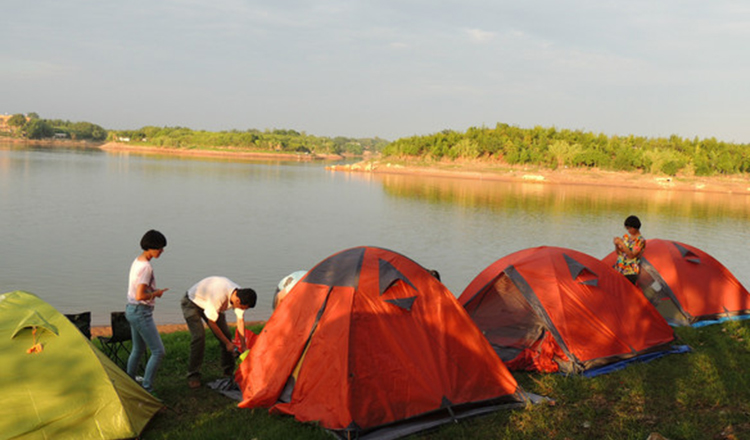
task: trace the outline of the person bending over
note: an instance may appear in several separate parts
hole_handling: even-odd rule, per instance
[[[198,388],[201,384],[201,367],[203,362],[205,347],[205,332],[202,320],[206,323],[220,343],[221,353],[221,362],[224,375],[230,378],[234,370],[234,345],[232,341],[233,337],[229,330],[224,312],[230,309],[234,309],[237,319],[237,326],[242,346],[242,352],[246,351],[245,334],[244,311],[255,306],[257,299],[256,291],[249,288],[242,288],[228,278],[219,276],[206,277],[198,282],[189,289],[181,302],[183,314],[191,334],[190,353],[188,367],[188,384],[190,388]]]

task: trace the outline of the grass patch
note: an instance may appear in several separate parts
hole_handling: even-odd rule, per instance
[[[677,328],[679,343],[691,345],[692,353],[667,356],[645,364],[634,364],[623,370],[595,378],[531,373],[513,373],[525,390],[555,399],[555,405],[539,405],[519,410],[503,411],[445,426],[410,438],[436,440],[481,439],[631,439],[644,440],[654,431],[671,440],[750,439],[750,379],[746,369],[750,362],[750,321],[739,321],[701,328]],[[156,391],[169,408],[156,415],[143,432],[143,439],[263,439],[331,439],[330,435],[316,425],[298,423],[290,416],[271,416],[266,409],[238,409],[235,402],[206,387],[195,390],[188,389],[185,377],[190,338],[188,331],[162,335],[168,353],[157,376]],[[221,377],[218,342],[208,333],[203,375],[206,382]]]

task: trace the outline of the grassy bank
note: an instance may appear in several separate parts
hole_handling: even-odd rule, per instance
[[[416,436],[423,439],[593,439],[644,439],[655,432],[669,439],[750,439],[750,379],[746,370],[750,362],[750,322],[734,322],[697,329],[689,328],[676,329],[680,344],[689,344],[694,349],[690,354],[672,355],[644,364],[636,364],[618,372],[594,378],[571,377],[513,372],[516,378],[526,390],[556,399],[555,405],[540,405],[520,410],[498,412],[492,415],[464,421]],[[208,388],[189,390],[184,377],[189,349],[189,332],[162,335],[168,354],[158,375],[157,392],[169,408],[156,416],[143,433],[144,439],[331,439],[327,433],[314,425],[295,422],[291,417],[270,416],[265,409],[238,409],[235,402]],[[220,377],[218,348],[209,334],[204,380],[209,381]]]

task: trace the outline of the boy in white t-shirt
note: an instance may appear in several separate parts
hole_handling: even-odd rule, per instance
[[[226,277],[212,276],[203,279],[190,288],[181,302],[183,314],[191,334],[190,354],[188,368],[188,383],[191,388],[198,388],[201,383],[201,375],[200,371],[204,356],[205,346],[205,333],[202,321],[206,322],[220,343],[222,355],[222,367],[225,376],[232,376],[235,367],[233,336],[228,327],[224,313],[227,309],[234,309],[237,319],[237,327],[240,337],[243,353],[246,349],[245,337],[244,310],[255,306],[257,299],[256,293],[253,289],[241,287]]]
[[[128,282],[127,303],[125,313],[126,318],[130,324],[132,337],[132,349],[128,358],[127,373],[134,378],[147,347],[151,353],[145,369],[142,386],[153,395],[155,376],[166,353],[163,343],[153,317],[155,298],[160,298],[169,289],[157,289],[152,267],[151,260],[161,256],[167,244],[166,238],[161,232],[154,230],[149,230],[143,236],[140,243],[142,252],[133,262],[129,271]]]

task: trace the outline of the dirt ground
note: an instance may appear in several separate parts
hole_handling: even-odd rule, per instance
[[[322,155],[295,153],[270,153],[237,151],[233,151],[231,146],[220,150],[188,149],[131,145],[118,142],[109,142],[98,147],[102,150],[116,152],[132,152],[144,154],[152,154],[181,156],[204,157],[249,159],[284,160],[311,161],[312,160],[341,160],[343,156],[337,155]]]
[[[160,333],[165,334],[172,333],[178,331],[187,331],[188,329],[186,324],[170,324],[166,325],[161,325],[157,326]],[[96,326],[91,328],[91,333],[93,339],[99,336],[111,336],[111,326]]]
[[[566,185],[586,185],[607,186],[623,188],[640,188],[685,191],[715,192],[739,194],[750,194],[750,178],[743,176],[715,176],[709,177],[687,176],[663,176],[633,172],[619,172],[594,169],[568,169],[556,170],[515,167],[484,162],[466,163],[457,162],[443,163],[427,166],[414,166],[375,161],[367,161],[349,165],[333,165],[326,167],[332,172],[352,172],[382,174],[397,174],[484,180],[511,181],[530,183]]]

